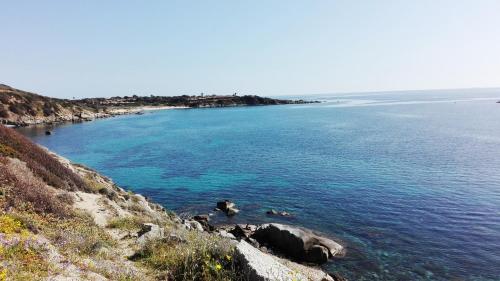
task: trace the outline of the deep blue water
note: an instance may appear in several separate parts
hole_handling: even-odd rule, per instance
[[[233,220],[218,216],[217,222],[253,222],[276,221],[305,226],[339,239],[348,247],[348,255],[325,266],[329,270],[339,271],[350,280],[500,280],[500,103],[500,90],[462,90],[456,91],[405,92],[313,97],[328,101],[321,104],[212,109],[167,110],[150,113],[140,116],[132,115],[72,125],[57,126],[52,136],[45,136],[42,130],[31,128],[21,130],[37,142],[70,159],[87,165],[114,179],[118,184],[143,194],[178,212],[210,212],[218,199],[234,200],[242,211]],[[288,211],[295,216],[290,219],[267,217],[264,212],[270,208]]]

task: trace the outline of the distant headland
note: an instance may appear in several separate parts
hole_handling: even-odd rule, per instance
[[[255,95],[240,95],[236,94],[228,95],[205,95],[157,96],[153,95],[147,96],[131,96],[104,98],[64,99],[52,98],[16,89],[6,85],[0,84],[0,123],[15,126],[26,126],[36,124],[48,124],[62,122],[74,122],[89,121],[99,118],[104,118],[126,114],[140,114],[144,110],[152,110],[182,108],[203,108],[271,105],[297,104],[315,103],[318,101],[293,100],[262,97]]]

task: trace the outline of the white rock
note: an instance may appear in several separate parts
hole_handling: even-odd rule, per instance
[[[226,238],[235,240],[233,239],[237,239],[236,238],[233,234],[228,232],[224,230],[220,230],[219,233],[220,236]]]
[[[307,280],[306,276],[294,271],[280,263],[271,256],[264,253],[244,241],[240,241],[237,245],[235,255],[238,260],[241,264],[245,273],[247,280],[254,281],[278,281]]]
[[[149,223],[144,223],[141,230],[138,234],[139,238],[137,239],[137,243],[141,245],[143,245],[148,241],[154,239],[159,239],[164,237],[164,228],[162,228],[155,224]]]
[[[202,232],[204,231],[203,226],[198,221],[190,220],[185,220],[183,224],[184,226],[187,230],[196,230]]]

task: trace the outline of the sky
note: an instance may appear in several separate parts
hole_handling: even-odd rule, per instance
[[[310,1],[278,0],[158,1],[106,1],[0,0],[0,83],[49,96],[65,98],[98,97],[133,95],[223,94],[227,93],[254,94],[271,96],[373,91],[491,87],[500,87],[500,0],[438,0],[350,1],[320,0]]]

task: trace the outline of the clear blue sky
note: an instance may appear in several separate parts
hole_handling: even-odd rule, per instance
[[[57,97],[79,97],[145,94],[167,95],[204,93],[253,93],[263,95],[279,95],[411,89],[483,87],[500,87],[500,0],[364,1],[295,1],[289,0],[235,1],[44,1],[0,1],[0,82],[19,88]]]

